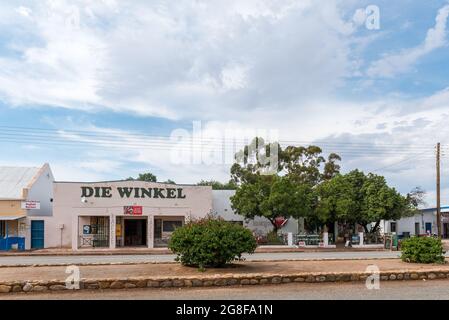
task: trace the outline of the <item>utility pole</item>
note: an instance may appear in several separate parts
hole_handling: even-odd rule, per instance
[[[436,176],[437,182],[436,187],[437,207],[437,223],[438,237],[441,238],[441,206],[440,179],[440,166],[441,148],[440,143],[437,144],[436,161]]]

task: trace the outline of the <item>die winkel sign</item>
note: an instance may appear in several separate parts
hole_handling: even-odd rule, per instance
[[[126,187],[118,187],[114,190],[112,187],[92,187],[82,186],[81,189],[81,197],[84,198],[94,197],[95,198],[113,198],[114,192],[121,198],[155,198],[178,199],[183,199],[187,197],[183,192],[183,188],[148,188]]]

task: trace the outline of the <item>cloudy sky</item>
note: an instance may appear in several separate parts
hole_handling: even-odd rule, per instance
[[[194,183],[202,179],[228,180],[230,163],[218,160],[215,148],[223,149],[222,138],[228,134],[240,137],[256,132],[291,144],[317,143],[326,151],[342,154],[344,172],[356,168],[385,175],[390,183],[404,193],[416,186],[422,186],[428,193],[428,203],[433,206],[435,190],[435,144],[440,141],[443,146],[443,204],[449,204],[449,125],[449,73],[448,28],[449,2],[441,0],[413,1],[307,1],[256,1],[137,1],[108,0],[88,1],[5,1],[0,6],[0,165],[39,165],[49,161],[57,179],[82,181],[122,179],[146,171],[154,172],[160,180],[171,179],[179,183]],[[172,151],[179,134],[191,134],[193,143],[183,146],[181,155]],[[203,140],[194,140],[194,128],[202,135]],[[379,20],[375,20],[374,8],[379,8]]]

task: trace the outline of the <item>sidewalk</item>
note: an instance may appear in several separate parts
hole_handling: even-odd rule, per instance
[[[347,260],[325,261],[289,261],[267,262],[240,262],[223,269],[208,269],[204,272],[200,272],[195,268],[186,267],[171,263],[122,265],[80,266],[80,287],[86,289],[114,289],[144,287],[172,287],[213,286],[277,284],[292,282],[321,282],[363,281],[373,273],[366,268],[373,265],[379,267],[381,281],[399,280],[438,279],[449,278],[449,265],[429,264],[431,265],[405,263],[397,259],[380,259],[378,260]],[[20,268],[6,267],[0,269],[0,293],[57,290],[65,290],[65,280],[68,276],[66,267],[56,266],[47,267],[24,267]]]
[[[46,249],[22,251],[0,251],[0,256],[58,256],[81,255],[150,255],[173,254],[168,248],[124,248],[108,249],[110,248],[103,249],[99,248],[95,249],[81,249],[77,251],[70,249],[63,248],[63,249],[56,248],[54,249]],[[376,251],[390,251],[385,249],[364,247],[366,248],[311,248],[280,246],[260,246],[256,250],[257,253],[305,252],[345,252]]]

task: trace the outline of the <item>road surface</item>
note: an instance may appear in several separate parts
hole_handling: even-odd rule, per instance
[[[106,299],[121,300],[125,299],[140,300],[144,299],[199,300],[215,299],[224,300],[243,300],[247,299],[254,300],[261,300],[272,299],[287,300],[291,299],[298,300],[341,300],[354,299],[359,300],[382,299],[403,299],[414,300],[418,299],[449,300],[449,280],[440,280],[416,281],[401,281],[381,282],[379,290],[368,290],[363,282],[351,283],[325,283],[319,284],[297,283],[278,285],[211,288],[153,289],[109,290],[84,290],[71,292],[29,293],[21,293],[0,295],[0,299],[56,299],[60,300],[73,299],[79,300],[92,299]]]
[[[46,256],[0,256],[0,266],[33,265],[53,265],[86,264],[133,263],[156,262],[174,262],[175,255],[166,254],[158,255],[140,255],[90,255]],[[377,259],[396,258],[400,257],[400,252],[380,251],[373,251],[359,252],[350,251],[346,252],[296,252],[274,253],[258,253],[243,256],[249,261],[265,260],[305,260],[328,259]]]

